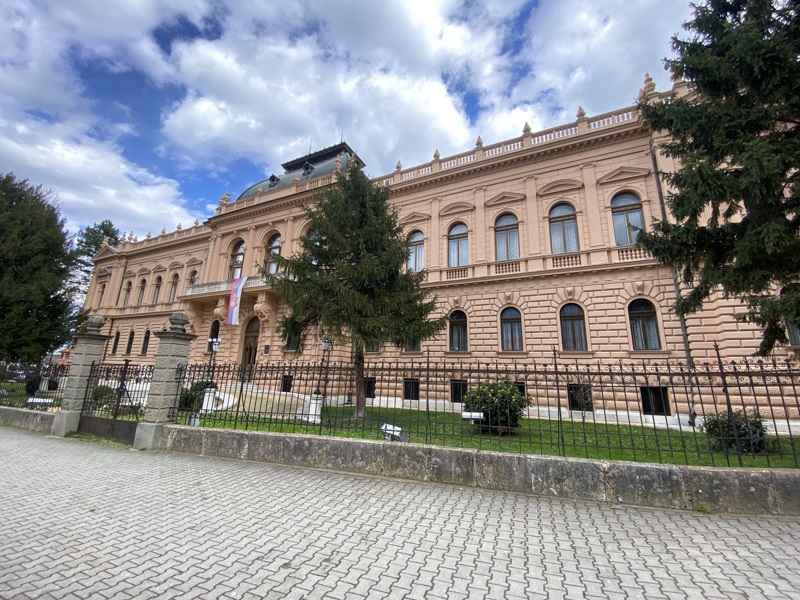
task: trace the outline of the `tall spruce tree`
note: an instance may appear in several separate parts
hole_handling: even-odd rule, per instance
[[[337,184],[316,195],[312,205],[302,207],[310,222],[309,233],[300,238],[302,251],[291,257],[274,256],[280,274],[271,275],[261,270],[264,277],[289,308],[289,313],[279,321],[278,332],[284,341],[296,340],[301,350],[309,334],[351,347],[355,373],[356,417],[365,418],[364,350],[389,342],[401,347],[409,339],[419,341],[432,337],[446,325],[446,318],[430,318],[436,307],[435,298],[429,298],[420,286],[424,279],[424,272],[408,272],[405,268],[408,257],[408,245],[396,212],[390,205],[388,188],[375,186],[352,158],[345,177],[340,178]]]
[[[720,290],[725,297],[740,298],[748,307],[738,318],[757,324],[764,332],[759,354],[769,354],[777,343],[787,343],[786,324],[800,322],[800,219],[797,184],[800,171],[800,27],[797,1],[743,0],[710,0],[694,7],[694,18],[683,26],[691,35],[686,39],[674,37],[671,44],[678,58],[664,61],[668,68],[694,86],[694,94],[668,103],[641,103],[642,115],[654,130],[668,132],[671,140],[662,146],[664,153],[681,161],[679,171],[661,174],[675,189],[666,200],[673,219],[656,223],[653,230],[639,235],[639,243],[661,262],[676,268],[691,291],[676,303],[676,311],[682,315],[698,311],[711,293]]]
[[[92,258],[100,251],[104,239],[108,240],[108,245],[115,246],[120,242],[120,232],[114,225],[112,221],[106,219],[98,223],[88,226],[78,232],[76,246],[78,257],[74,279],[82,300],[88,290],[93,269]]]
[[[74,289],[68,283],[76,258],[52,193],[33,186],[27,180],[17,181],[13,174],[0,174],[0,315],[0,359],[9,361],[20,360],[34,362],[68,341],[79,317],[79,313],[74,307],[72,301]]]

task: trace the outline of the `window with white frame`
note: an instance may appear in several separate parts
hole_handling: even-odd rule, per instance
[[[501,314],[501,347],[503,351],[523,351],[522,336],[521,315],[520,310],[510,307],[503,310]]]
[[[240,278],[242,275],[242,268],[244,260],[245,246],[245,242],[241,240],[235,244],[232,250],[230,259],[228,279],[233,280]]]
[[[587,343],[584,311],[578,304],[570,303],[563,306],[560,311],[561,328],[562,336],[562,347],[564,351],[587,351]]]
[[[640,200],[632,194],[628,193],[615,195],[611,202],[612,214],[616,246],[629,246],[635,244],[640,230],[644,229],[641,205]]]
[[[578,232],[577,227],[576,214],[574,208],[567,204],[560,204],[551,209],[549,214],[550,232],[552,251],[553,254],[575,253],[579,251]]]
[[[274,235],[268,240],[266,250],[266,262],[265,269],[268,274],[275,274],[278,270],[278,266],[274,257],[280,255],[282,238],[280,234]]]
[[[497,261],[517,260],[520,256],[519,233],[518,222],[515,216],[510,214],[506,214],[498,218],[495,224],[495,236]]]
[[[468,263],[468,229],[463,223],[459,223],[452,226],[448,233],[448,267],[455,267],[466,266]]]
[[[468,341],[467,318],[466,314],[460,310],[454,310],[450,316],[450,351],[459,352],[466,352],[468,349]]]
[[[629,318],[634,350],[660,350],[660,342],[656,312],[653,304],[649,301],[645,299],[635,299],[628,307]]]
[[[414,231],[409,235],[408,239],[409,255],[407,269],[410,272],[418,272],[424,270],[424,236],[422,232],[418,231]]]

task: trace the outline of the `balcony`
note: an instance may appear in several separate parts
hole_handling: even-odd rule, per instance
[[[233,284],[233,279],[187,286],[185,297],[219,293],[229,293]],[[267,286],[259,276],[250,276],[244,285],[243,289],[249,289],[265,287]]]

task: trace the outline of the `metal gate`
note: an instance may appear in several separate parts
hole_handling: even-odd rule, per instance
[[[123,364],[108,365],[92,364],[82,409],[78,432],[133,444],[137,426],[142,419],[152,375],[152,365],[131,365],[129,360],[125,360]]]

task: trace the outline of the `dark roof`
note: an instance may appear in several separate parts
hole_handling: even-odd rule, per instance
[[[299,181],[303,183],[333,173],[337,155],[341,159],[341,172],[347,172],[350,160],[354,153],[345,141],[333,146],[307,155],[281,165],[287,171],[280,176],[273,174],[268,178],[253,185],[246,189],[236,200],[237,201],[253,197],[259,194],[287,187],[293,184],[295,176],[299,177]],[[360,168],[366,166],[356,155],[356,161]]]
[[[281,165],[287,173],[301,168],[307,161],[313,165],[323,162],[344,152],[352,157],[355,153],[346,142],[343,141],[338,144],[317,151],[296,159],[286,162]],[[359,161],[361,169],[366,165]]]

